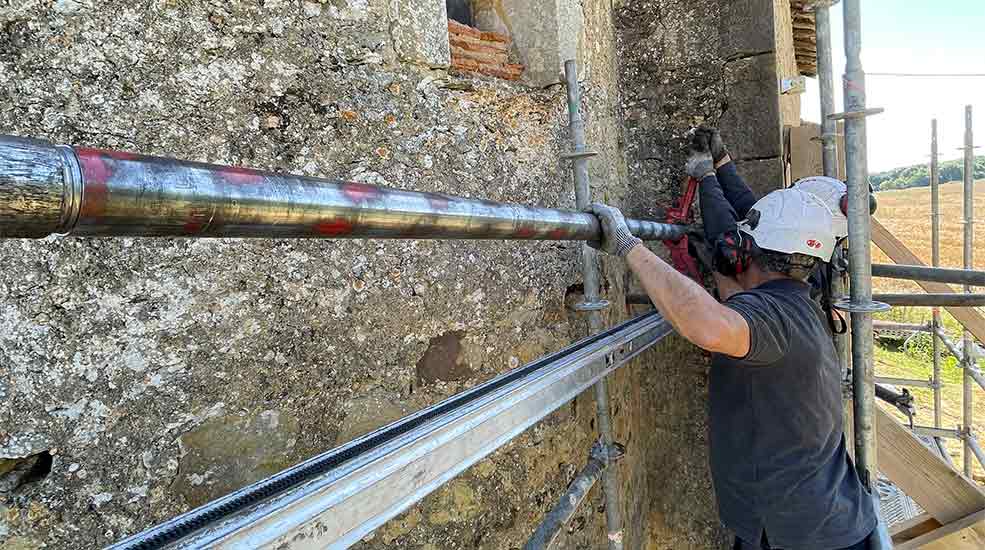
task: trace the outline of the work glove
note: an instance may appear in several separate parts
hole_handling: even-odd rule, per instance
[[[691,139],[688,146],[688,158],[685,167],[687,174],[691,177],[699,181],[708,175],[715,175],[714,162],[710,150],[710,132],[701,128],[697,128],[691,131]]]
[[[625,257],[633,247],[643,242],[631,233],[623,215],[619,209],[600,203],[594,203],[587,209],[598,217],[602,231],[602,240],[587,243],[594,248],[600,249],[609,254]]]
[[[729,153],[722,139],[719,131],[715,128],[703,125],[693,129],[692,140],[692,149],[696,148],[700,145],[703,150],[709,151],[716,167]]]
[[[685,166],[686,173],[691,177],[699,181],[705,177],[711,175],[715,175],[714,164],[712,157],[709,153],[698,153],[692,152],[689,156]]]

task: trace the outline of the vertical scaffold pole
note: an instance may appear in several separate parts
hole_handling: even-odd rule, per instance
[[[846,65],[843,81],[844,93],[844,111],[839,117],[845,119],[845,148],[848,201],[850,300],[847,308],[851,313],[854,432],[855,460],[860,477],[870,489],[874,508],[879,514],[879,497],[876,489],[877,475],[877,449],[874,416],[875,411],[872,312],[884,310],[887,306],[872,301],[871,266],[871,253],[870,202],[867,167],[866,116],[880,110],[866,110],[865,77],[861,64],[861,0],[845,0],[843,6]],[[884,519],[880,518],[875,534],[870,540],[870,548],[881,550],[892,548],[892,542]]]
[[[587,149],[585,141],[585,126],[579,111],[581,100],[576,61],[570,60],[564,62],[567,93],[570,133],[574,149],[566,157],[572,161],[577,209],[582,210],[589,206],[591,198],[587,159],[595,154]],[[608,302],[599,299],[599,270],[596,250],[583,243],[582,250],[584,301],[575,308],[588,313],[590,331],[594,334],[602,330],[601,310],[608,306]],[[623,533],[618,468],[610,467],[603,471],[602,477],[608,535],[608,546],[610,550],[623,550]],[[595,396],[598,427],[607,457],[611,458],[614,444],[606,377],[593,386]]]
[[[846,0],[843,5],[846,64],[844,79],[846,174],[849,200],[848,205],[851,301],[853,387],[856,465],[863,480],[874,483],[876,459],[875,429],[873,420],[874,406],[874,379],[872,317],[869,308],[872,301],[869,206],[869,189],[867,181],[867,171],[864,73],[861,66],[861,23],[860,0]]]
[[[974,149],[972,129],[972,106],[968,104],[965,108],[964,162],[964,269],[973,269],[974,215]],[[972,434],[973,424],[973,393],[974,381],[971,375],[971,371],[974,366],[974,356],[972,336],[966,328],[964,334],[964,350],[965,366],[963,380],[963,428],[966,437],[964,442],[963,465],[965,475],[971,476],[973,460],[973,451],[967,438]],[[964,288],[966,293],[971,293],[972,287],[966,284]]]
[[[837,121],[827,118],[834,113],[834,82],[832,60],[832,48],[830,32],[830,14],[829,7],[822,4],[815,7],[815,30],[817,46],[817,71],[819,86],[823,175],[838,179]],[[843,248],[839,247],[835,252],[836,257],[832,259],[837,268],[830,282],[832,296],[840,297],[846,294],[847,284],[844,271],[840,263]],[[834,343],[841,365],[843,376],[848,372],[850,361],[849,339],[847,334],[835,334]]]
[[[935,268],[940,266],[940,211],[939,188],[938,155],[937,120],[933,118],[931,126],[931,146],[930,169],[931,199],[931,212],[932,264]],[[934,428],[941,428],[942,400],[940,350],[940,342],[937,333],[941,324],[939,307],[935,306],[932,310],[932,334],[933,370]]]
[[[830,23],[830,7],[820,4],[815,10],[815,26],[817,57],[817,71],[819,87],[821,122],[822,161],[824,175],[829,177],[838,178],[839,173],[838,166],[839,161],[837,147],[837,122],[828,118],[834,111],[834,85]]]

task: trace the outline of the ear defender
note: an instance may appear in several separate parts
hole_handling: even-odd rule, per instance
[[[733,277],[744,272],[748,269],[756,255],[758,248],[751,237],[733,229],[723,234],[716,242],[713,259],[716,271],[728,277]]]
[[[877,211],[878,202],[870,185],[869,204],[869,212],[871,216]],[[840,209],[843,215],[848,216],[848,195],[847,194],[843,194],[839,202]]]

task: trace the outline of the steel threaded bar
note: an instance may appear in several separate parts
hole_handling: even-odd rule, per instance
[[[120,152],[58,146],[45,141],[0,136],[0,238],[41,238],[54,234],[95,237],[156,237],[377,238],[438,239],[599,240],[601,228],[593,214],[382,187],[366,184],[199,163]],[[646,240],[678,239],[688,230],[686,226],[628,219],[631,232]]]

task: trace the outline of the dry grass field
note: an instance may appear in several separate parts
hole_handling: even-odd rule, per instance
[[[930,187],[922,187],[877,193],[879,207],[875,217],[904,242],[930,266],[931,256]],[[959,181],[941,185],[941,266],[963,268],[963,186]],[[907,353],[879,348],[876,354],[876,370],[879,375],[926,379],[931,373],[930,361],[917,359]],[[942,394],[942,423],[944,427],[955,427],[961,420],[961,372],[955,365],[952,358],[945,363],[943,375],[945,385]],[[973,252],[975,269],[985,269],[985,180],[978,180],[975,187],[975,205],[976,237]],[[910,388],[916,398],[918,414],[916,422],[923,425],[933,425],[932,394],[930,390]],[[930,308],[895,308],[878,317],[910,322],[924,322],[930,320]],[[874,292],[921,292],[920,288],[913,282],[875,278],[873,282]],[[976,387],[974,394],[976,434],[981,442],[985,438],[985,392]],[[956,464],[962,463],[960,442],[952,440],[947,443],[949,451]],[[944,322],[951,334],[957,336],[960,330],[957,322],[945,314]],[[873,263],[892,263],[879,249],[873,246],[872,253]],[[975,462],[975,473],[979,476],[985,475],[985,469]]]
[[[875,217],[911,248],[929,266],[931,262],[931,203],[929,186],[902,190],[887,191],[877,193],[878,207]],[[963,185],[959,182],[951,182],[940,186],[941,214],[941,266],[958,268],[963,267]],[[985,180],[978,180],[975,186],[975,221],[981,223],[975,227],[977,235],[974,244],[974,262],[977,269],[985,269]],[[920,289],[914,283],[884,279],[874,279],[875,292],[906,292]],[[881,251],[873,247],[873,263],[892,263]]]

